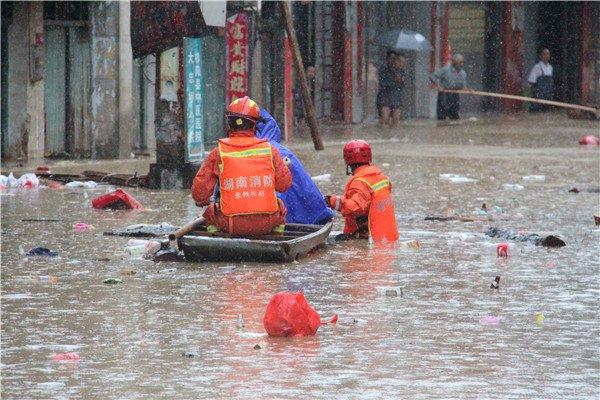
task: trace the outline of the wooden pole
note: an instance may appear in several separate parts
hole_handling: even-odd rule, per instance
[[[318,150],[323,150],[324,148],[320,135],[319,128],[317,122],[314,108],[308,87],[305,71],[299,48],[298,42],[293,25],[293,21],[290,8],[290,1],[282,1],[281,3],[282,14],[284,18],[286,29],[290,43],[295,67],[300,85],[303,104],[309,126],[315,149]]]
[[[504,94],[498,93],[477,91],[461,90],[456,90],[444,89],[443,92],[463,94],[470,95],[474,95],[494,97],[517,100],[532,102],[551,105],[559,107],[576,109],[588,111],[593,113],[596,115],[600,115],[600,109],[592,107],[560,102],[515,95]]]

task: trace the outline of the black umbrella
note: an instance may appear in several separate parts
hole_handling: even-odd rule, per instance
[[[395,50],[404,50],[427,51],[432,51],[433,49],[430,43],[422,34],[408,30],[395,29],[387,32],[382,35],[379,40],[380,44]]]

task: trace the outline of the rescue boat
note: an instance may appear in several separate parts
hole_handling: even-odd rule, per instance
[[[332,221],[324,225],[286,224],[285,230],[282,235],[267,235],[248,238],[244,237],[233,237],[227,234],[216,233],[207,233],[206,227],[202,226],[179,239],[178,246],[184,253],[186,261],[248,261],[271,262],[290,262],[298,259],[312,251],[324,245],[332,228]]]

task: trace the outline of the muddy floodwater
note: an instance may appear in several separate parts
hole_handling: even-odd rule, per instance
[[[560,115],[524,116],[486,119],[439,127],[432,121],[408,121],[396,131],[380,131],[374,127],[324,127],[326,150],[316,154],[307,138],[297,137],[291,145],[313,175],[332,174],[332,181],[318,183],[323,193],[340,193],[347,178],[341,156],[342,143],[355,136],[372,140],[375,162],[391,177],[401,240],[419,239],[423,247],[377,250],[365,242],[346,242],[329,246],[295,263],[277,265],[253,263],[158,263],[126,259],[123,252],[129,238],[102,236],[103,231],[136,223],[185,223],[198,213],[187,191],[128,190],[148,209],[141,212],[92,210],[90,200],[114,188],[101,186],[96,189],[11,189],[2,191],[2,308],[2,399],[144,399],[245,398],[260,399],[501,398],[588,399],[600,396],[600,292],[599,231],[592,216],[600,210],[599,194],[586,191],[600,186],[600,150],[577,145],[578,136],[599,133],[599,122],[570,120]],[[338,324],[322,326],[313,338],[268,338],[261,321],[269,297],[281,290],[302,291],[323,319],[339,314]],[[562,249],[549,249],[522,243],[510,244],[508,259],[496,257],[496,240],[482,235],[490,225],[559,236],[568,244]],[[473,222],[439,222],[423,220],[427,215],[457,215],[479,219]],[[25,257],[22,252],[41,245],[59,253],[57,258]],[[66,351],[79,353],[79,362],[52,362],[52,355]],[[93,226],[79,233],[72,228],[79,221]],[[51,218],[58,222],[21,222],[27,218]],[[102,284],[109,276],[123,279],[123,284]],[[489,288],[496,275],[501,277],[499,290]],[[85,170],[67,162],[63,169]],[[480,211],[484,202],[490,213]],[[334,229],[342,229],[339,217]],[[568,193],[575,186],[581,193]]]

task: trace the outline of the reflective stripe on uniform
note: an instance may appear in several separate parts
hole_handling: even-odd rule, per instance
[[[356,178],[354,179],[364,183],[375,192],[376,192],[390,186],[390,184],[389,179],[383,179],[372,185],[365,179],[360,178]]]
[[[380,181],[371,186],[371,189],[375,192],[390,186],[390,183],[388,179],[384,179]]]
[[[265,147],[267,148],[251,149],[242,151],[230,152],[226,152],[220,151],[221,157],[230,157],[239,158],[255,156],[267,155],[271,155],[271,147]]]

